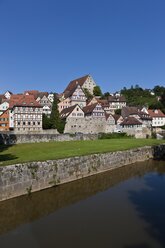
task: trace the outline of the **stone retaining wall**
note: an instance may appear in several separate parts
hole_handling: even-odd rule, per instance
[[[0,201],[26,194],[48,188],[56,185],[65,183],[93,175],[99,173],[121,167],[121,166],[131,164],[140,161],[144,161],[152,158],[161,159],[165,159],[165,145],[160,145],[153,147],[146,147],[124,151],[112,152],[101,154],[96,154],[85,156],[75,157],[63,159],[46,161],[42,162],[30,162],[22,164],[18,164],[0,167]]]
[[[39,134],[34,133],[30,133],[26,134],[26,133],[21,134],[12,132],[7,132],[5,133],[0,133],[0,144],[5,144],[10,145],[14,144],[27,143],[46,142],[55,141],[64,141],[83,140],[93,140],[98,139],[98,135],[96,134],[80,134],[82,133],[74,134],[57,134],[49,132],[43,133],[37,133]]]

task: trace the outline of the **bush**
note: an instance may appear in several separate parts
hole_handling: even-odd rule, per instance
[[[118,139],[125,138],[132,138],[134,137],[126,134],[128,133],[99,133],[98,138],[99,139],[113,139],[120,138]]]
[[[158,138],[157,137],[155,132],[152,132],[151,137],[154,139]]]

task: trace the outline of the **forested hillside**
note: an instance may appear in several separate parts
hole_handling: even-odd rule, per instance
[[[121,94],[125,96],[127,103],[127,105],[132,106],[145,106],[154,109],[161,109],[164,113],[165,111],[165,87],[161,86],[155,86],[152,90],[140,88],[137,84],[135,87],[131,86],[132,87],[128,89],[125,87],[121,90]]]

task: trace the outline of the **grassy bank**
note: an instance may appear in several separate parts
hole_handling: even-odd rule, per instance
[[[50,160],[75,156],[86,155],[97,153],[102,153],[109,152],[113,151],[126,150],[139,147],[154,145],[160,144],[165,142],[165,141],[161,140],[147,139],[104,139],[106,140],[82,141],[73,141],[59,142],[39,143],[25,144],[21,144],[10,146],[0,146],[0,165],[6,165],[26,162],[31,161],[39,161]]]

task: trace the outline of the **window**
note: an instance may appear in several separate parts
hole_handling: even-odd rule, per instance
[[[38,125],[40,125],[40,122],[38,122]]]
[[[32,123],[28,122],[28,126],[29,125]]]
[[[33,122],[33,125],[35,125],[35,122]]]
[[[25,121],[24,123],[23,121],[23,125],[26,125]]]

